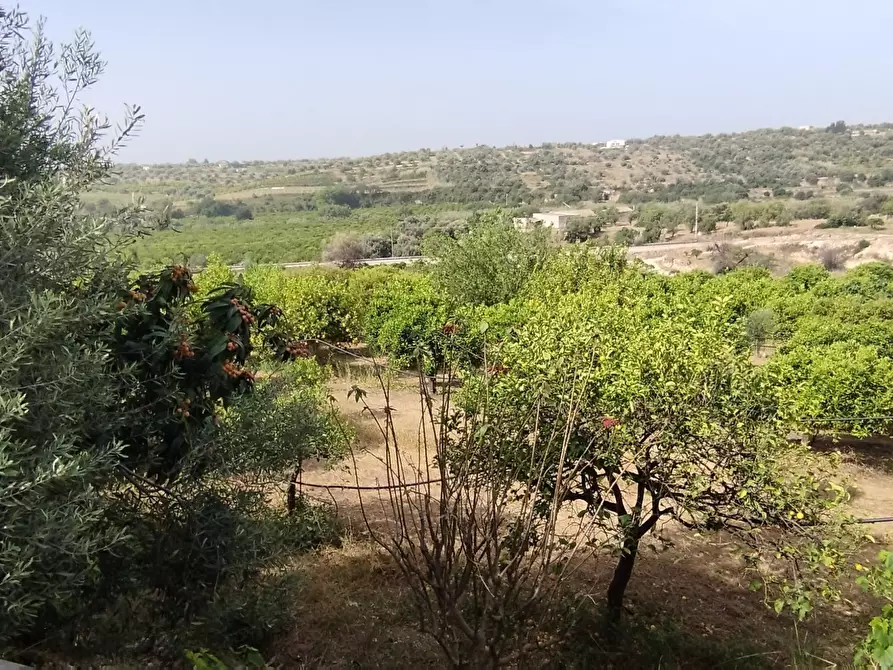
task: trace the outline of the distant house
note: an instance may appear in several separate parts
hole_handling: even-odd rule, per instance
[[[556,212],[548,212],[546,213],[536,213],[532,215],[532,219],[541,223],[542,226],[546,227],[550,227],[560,232],[564,232],[571,217],[567,214]]]
[[[803,125],[805,126],[800,126],[799,125],[798,130],[805,131],[810,131],[814,130],[814,126],[808,125]]]
[[[605,143],[605,149],[618,149],[626,147],[626,141],[621,139],[615,140],[610,140]]]
[[[231,162],[223,160],[225,161],[220,161],[217,163],[217,167],[220,168],[226,168],[230,167],[230,163]]]
[[[593,212],[590,210],[566,210],[564,211],[554,211],[538,213],[534,213],[531,217],[520,217],[514,219],[514,226],[520,230],[529,230],[538,226],[551,228],[561,233],[565,232],[568,224],[573,217],[590,216]]]

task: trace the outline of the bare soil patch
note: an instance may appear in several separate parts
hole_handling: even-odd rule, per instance
[[[701,535],[682,532],[668,524],[661,531],[673,544],[666,552],[656,541],[643,550],[628,592],[629,621],[636,627],[637,644],[621,650],[603,638],[598,622],[581,618],[573,633],[572,657],[542,657],[536,667],[583,667],[606,666],[702,668],[727,667],[847,667],[877,605],[852,587],[841,602],[823,607],[818,617],[799,626],[787,615],[778,616],[766,606],[760,593],[750,592],[736,543],[722,534]],[[299,661],[309,667],[443,667],[435,643],[416,630],[411,600],[395,564],[367,538],[357,491],[346,489],[304,489],[311,496],[334,503],[352,538],[343,548],[322,551],[299,566],[308,581],[298,609],[299,626],[280,646],[277,659],[288,665]],[[304,481],[339,486],[382,486],[387,480],[381,436],[374,417],[346,394],[355,381],[337,380],[330,387],[339,409],[357,433],[356,467],[350,460],[331,468],[326,464],[307,464]],[[849,478],[853,495],[852,510],[861,517],[893,515],[893,472],[887,472],[893,457],[893,442],[881,452],[874,446],[842,444],[842,474]],[[422,409],[416,381],[400,380],[393,387],[389,396],[399,441],[404,446],[418,443]],[[595,556],[574,576],[572,600],[601,603],[614,563],[611,556]],[[380,417],[383,412],[384,396],[369,382],[367,402]],[[386,514],[387,506],[375,507],[376,492],[362,492],[367,515]],[[882,541],[893,523],[869,529]],[[880,547],[867,548],[868,558]]]

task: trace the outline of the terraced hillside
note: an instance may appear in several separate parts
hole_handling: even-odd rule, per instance
[[[826,129],[765,129],[740,133],[686,137],[666,136],[628,140],[624,148],[608,149],[602,144],[569,143],[495,148],[487,146],[384,154],[366,157],[283,161],[213,162],[192,160],[184,164],[120,165],[115,180],[92,195],[96,201],[129,199],[134,194],[181,203],[207,196],[230,199],[290,197],[337,185],[393,193],[396,200],[422,199],[428,202],[471,202],[515,204],[537,202],[576,202],[633,193],[657,193],[660,199],[672,200],[689,195],[701,195],[720,183],[727,186],[723,199],[729,200],[729,193],[744,195],[756,190],[809,188],[836,190],[841,184],[877,188],[893,183],[893,124],[848,127],[834,124]]]

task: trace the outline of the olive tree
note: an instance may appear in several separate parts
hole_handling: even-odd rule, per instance
[[[0,552],[0,644],[41,616],[58,619],[78,608],[86,588],[98,578],[97,554],[111,550],[124,539],[124,531],[106,522],[101,488],[110,478],[122,446],[113,436],[126,419],[115,410],[121,376],[108,368],[110,353],[97,336],[111,332],[115,303],[126,280],[126,264],[108,236],[109,231],[131,229],[141,224],[143,213],[134,206],[111,218],[87,216],[80,211],[79,192],[108,172],[110,157],[140,120],[138,110],[131,110],[123,127],[107,144],[103,139],[110,125],[90,110],[78,109],[78,96],[95,82],[103,67],[86,33],[79,32],[71,44],[56,46],[47,40],[40,23],[33,27],[23,13],[0,8],[0,314],[0,357],[4,362],[0,383],[0,522],[4,529]]]
[[[78,111],[78,97],[95,82],[103,67],[86,32],[77,34],[73,43],[56,48],[19,11],[0,11],[0,355],[0,505],[0,652],[37,645],[46,639],[84,639],[76,626],[119,597],[173,595],[153,613],[192,613],[196,598],[223,586],[229,575],[243,580],[256,573],[272,537],[254,519],[269,513],[262,495],[249,496],[224,485],[214,443],[222,409],[254,386],[247,363],[259,328],[270,328],[265,339],[282,359],[291,356],[288,340],[271,328],[281,312],[271,306],[254,306],[252,291],[235,283],[214,289],[199,306],[193,300],[197,288],[187,267],[177,266],[134,277],[126,244],[161,223],[140,204],[95,216],[82,209],[80,195],[110,173],[112,156],[141,120],[138,110],[130,110],[122,127],[109,136],[110,125],[89,109]],[[145,613],[150,609],[144,598],[134,598]],[[216,467],[218,478],[206,474]]]
[[[467,234],[452,238],[437,232],[424,240],[423,252],[434,260],[431,271],[435,286],[456,302],[489,305],[508,301],[520,292],[529,277],[544,263],[550,252],[547,232],[541,229],[530,232],[519,231],[512,224],[511,216],[503,210],[497,209],[476,215],[470,222],[470,228]]]

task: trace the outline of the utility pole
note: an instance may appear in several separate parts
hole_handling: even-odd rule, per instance
[[[699,234],[698,230],[699,222],[699,201],[700,200],[696,201],[696,210],[695,221],[694,232],[696,236]]]

